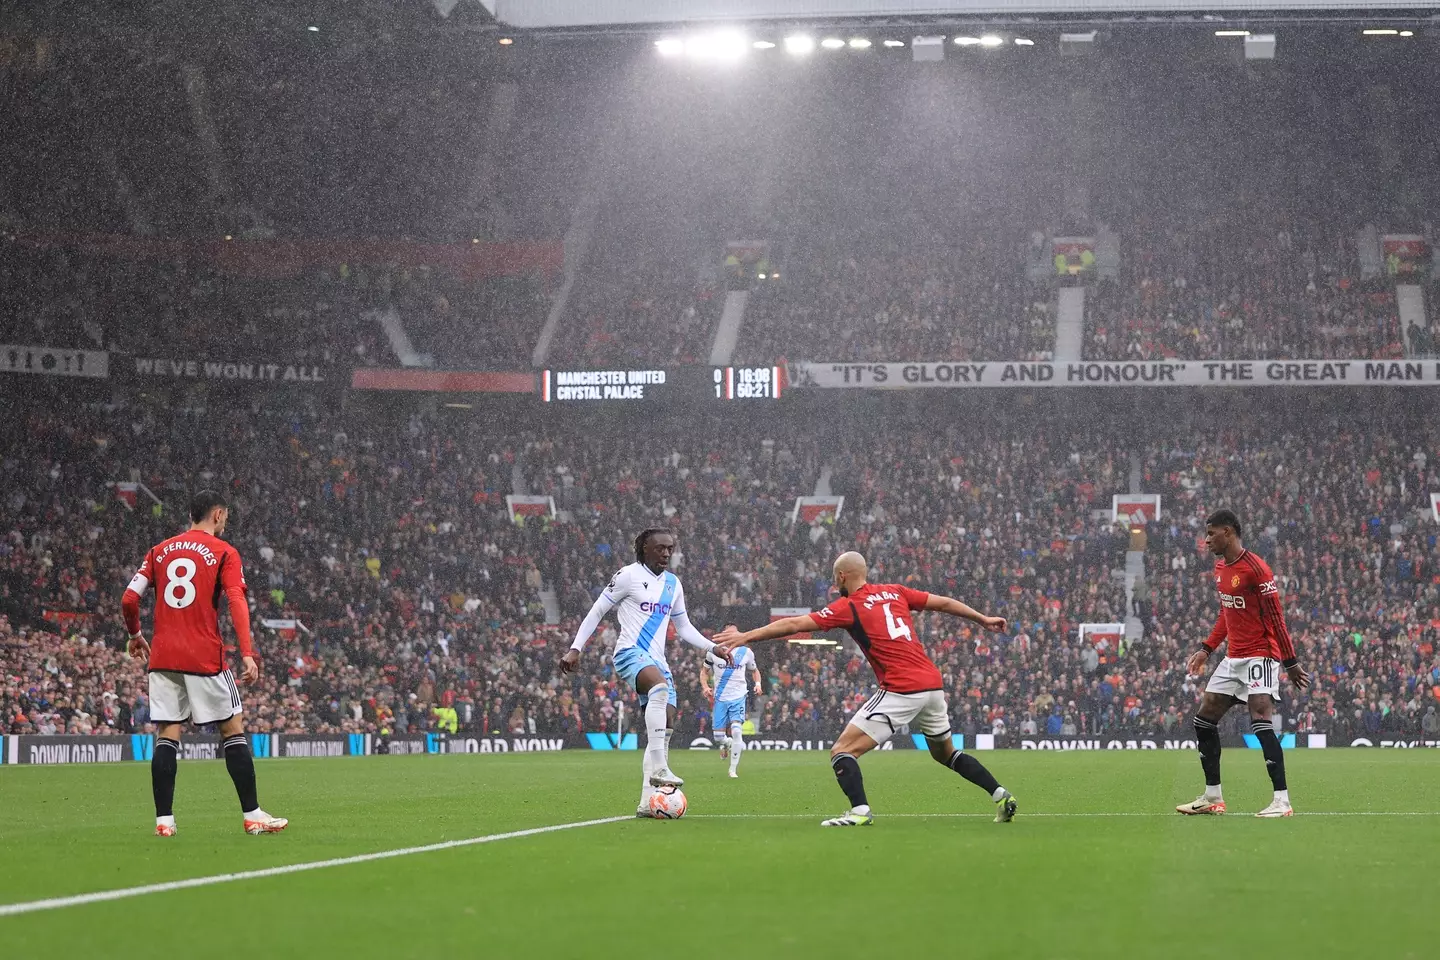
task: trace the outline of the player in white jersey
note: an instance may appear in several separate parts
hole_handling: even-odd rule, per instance
[[[684,783],[668,767],[668,747],[675,714],[675,684],[664,652],[669,626],[673,621],[680,639],[710,654],[716,647],[692,625],[686,612],[683,590],[677,577],[667,570],[677,542],[672,533],[661,529],[647,529],[635,539],[636,562],[621,569],[603,590],[579,628],[571,647],[558,661],[563,672],[570,673],[577,668],[582,650],[607,613],[616,606],[620,630],[613,657],[616,673],[637,691],[644,716],[647,740],[644,755],[641,799],[636,814],[641,817],[652,816],[648,801],[658,787],[680,787]],[[717,653],[724,662],[731,662],[729,653]]]
[[[729,760],[729,777],[736,779],[739,760],[744,748],[742,732],[746,716],[746,670],[754,671],[753,691],[758,696],[762,693],[761,672],[749,647],[741,646],[732,651],[733,664],[712,653],[704,654],[704,664],[713,671],[713,686],[708,672],[702,668],[701,680],[706,696],[713,701],[712,730],[721,747],[721,758]]]

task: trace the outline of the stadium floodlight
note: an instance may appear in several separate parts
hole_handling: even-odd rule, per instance
[[[1213,34],[1217,37],[1246,37],[1250,36],[1250,31],[1246,30],[1218,30]]]
[[[956,36],[953,41],[956,45],[965,46],[971,46],[981,44],[981,39],[973,36]]]
[[[513,45],[514,41],[513,38],[507,37],[503,37],[498,40],[499,45],[508,46]]]
[[[858,37],[852,38],[848,41],[848,46],[853,49],[866,49],[872,46],[872,41],[865,38]]]
[[[815,45],[814,39],[807,35],[792,35],[784,38],[783,42],[786,52],[795,55],[805,55],[813,52]]]
[[[685,53],[692,58],[702,60],[731,61],[743,57],[750,48],[747,38],[735,31],[720,31],[700,34],[686,38],[684,46]]]
[[[1034,46],[1035,42],[1029,38],[1017,37],[1013,41],[1016,46]]]
[[[655,42],[656,49],[663,56],[676,56],[684,52],[685,48],[685,42],[677,38],[663,38]]]
[[[990,48],[999,47],[1004,43],[1003,38],[997,35],[985,35],[980,38],[980,44],[985,47]]]
[[[905,45],[904,41],[891,39],[887,39],[883,41],[883,46],[887,48],[893,48],[904,47]]]
[[[761,50],[775,49],[776,45],[774,42],[764,40],[754,41],[752,45],[754,49]]]
[[[822,40],[820,44],[824,49],[839,49],[844,47],[845,43],[841,38],[829,37]]]
[[[315,25],[311,25],[307,27],[307,31],[312,32],[320,32],[320,28]]]
[[[1400,32],[1396,29],[1366,29],[1362,31],[1362,35],[1369,36],[1398,36]]]

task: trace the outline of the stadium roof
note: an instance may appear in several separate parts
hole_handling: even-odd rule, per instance
[[[658,24],[883,17],[935,17],[985,15],[1088,15],[1121,14],[1198,15],[1231,12],[1257,17],[1281,12],[1324,11],[1355,13],[1364,11],[1411,12],[1440,9],[1440,0],[1414,0],[1399,4],[1391,0],[1266,0],[1258,5],[1252,0],[1206,0],[1201,4],[1175,0],[917,0],[479,0],[502,24],[517,28],[566,28]]]

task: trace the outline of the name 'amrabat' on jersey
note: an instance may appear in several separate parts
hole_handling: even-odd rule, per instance
[[[619,570],[601,593],[577,631],[571,649],[581,651],[611,608],[616,608],[620,630],[614,653],[636,647],[661,663],[666,663],[665,648],[669,625],[673,622],[680,639],[708,653],[715,645],[702,635],[690,621],[686,610],[683,589],[678,577],[668,571],[657,574],[638,561]]]

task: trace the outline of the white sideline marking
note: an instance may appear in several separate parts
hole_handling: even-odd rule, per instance
[[[589,820],[535,828],[325,860],[159,883],[127,888],[26,902],[0,905],[0,917],[122,899],[150,894],[238,881],[270,877],[313,870],[457,848],[565,830],[634,819],[632,815]]]
[[[1052,812],[1026,813],[1022,810],[1016,816],[1020,819],[1045,818],[1072,818],[1177,817],[1182,815],[1175,812],[1078,812],[1072,813]],[[1416,812],[1390,812],[1386,811],[1352,812],[1296,811],[1294,817],[1424,817],[1440,816],[1440,810]],[[781,814],[690,814],[685,819],[808,819],[822,814],[785,813]],[[988,813],[882,813],[874,813],[877,819],[912,818],[932,819],[945,818],[976,818],[993,819],[993,815]],[[1224,815],[1228,817],[1247,817],[1245,813]]]

